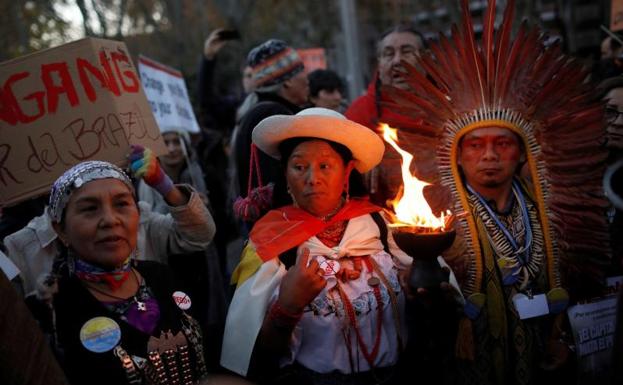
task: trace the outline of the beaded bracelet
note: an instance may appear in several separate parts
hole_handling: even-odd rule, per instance
[[[280,329],[290,329],[294,328],[301,318],[303,314],[303,311],[294,314],[287,311],[276,301],[270,308],[268,314],[269,319],[273,322],[274,326]]]

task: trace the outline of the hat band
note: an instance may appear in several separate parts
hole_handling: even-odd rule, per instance
[[[485,120],[477,121],[469,124],[463,127],[457,134],[457,138],[459,138],[474,130],[482,128],[487,128],[492,127],[509,129],[523,137],[523,132],[519,126],[505,120],[495,119],[487,119]]]

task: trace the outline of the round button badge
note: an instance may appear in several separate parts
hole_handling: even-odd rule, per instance
[[[319,266],[323,276],[332,276],[336,274],[340,271],[340,264],[337,260],[325,259],[319,263]]]
[[[106,352],[112,350],[119,343],[121,336],[120,326],[112,319],[107,317],[95,317],[86,322],[82,327],[80,331],[80,341],[85,348],[91,352],[100,353]]]
[[[183,310],[187,310],[191,307],[192,303],[192,302],[189,296],[185,293],[181,291],[175,291],[172,296],[176,304],[179,308]]]

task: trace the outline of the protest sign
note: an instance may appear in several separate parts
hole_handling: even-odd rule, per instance
[[[140,56],[138,66],[142,85],[145,93],[161,131],[161,132],[174,131],[186,131],[192,133],[199,133],[200,130],[196,119],[188,96],[188,92],[181,72],[143,56]]]
[[[123,42],[86,38],[55,48],[42,51],[0,64],[0,174],[0,205],[9,205],[46,192],[55,179],[71,166],[86,160],[105,160],[125,167],[130,144],[140,144],[150,148],[158,155],[166,153],[166,149],[126,47]]]
[[[598,383],[608,377],[611,369],[611,361],[616,319],[616,298],[607,298],[592,303],[575,305],[568,309],[568,315],[575,342],[578,365],[578,383]]]
[[[324,48],[311,48],[307,49],[297,49],[297,52],[301,58],[305,66],[305,72],[309,73],[317,69],[326,69],[327,67],[326,57]]]

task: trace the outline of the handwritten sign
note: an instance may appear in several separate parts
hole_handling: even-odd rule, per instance
[[[309,73],[317,69],[326,69],[327,67],[326,57],[324,48],[311,48],[307,49],[297,49],[297,52],[301,58],[305,66],[305,73]]]
[[[200,130],[196,119],[188,96],[188,92],[182,74],[178,71],[172,68],[143,56],[139,57],[139,71],[143,88],[162,133],[163,132],[172,131],[186,131],[197,134]]]
[[[610,30],[614,32],[614,31],[618,31],[623,30],[623,0],[611,0],[610,26]]]
[[[0,182],[0,205],[11,205],[27,198],[45,193],[57,177],[73,165],[88,160],[105,160],[125,167],[130,143],[150,147],[158,156],[167,152],[125,44],[121,42],[87,38],[55,48],[38,52],[0,64]]]
[[[578,357],[578,378],[585,380],[577,383],[598,383],[607,377],[611,366],[611,358],[614,341],[614,335],[616,320],[616,298],[608,298],[591,303],[572,306],[568,310],[568,315],[576,346],[576,353]]]

